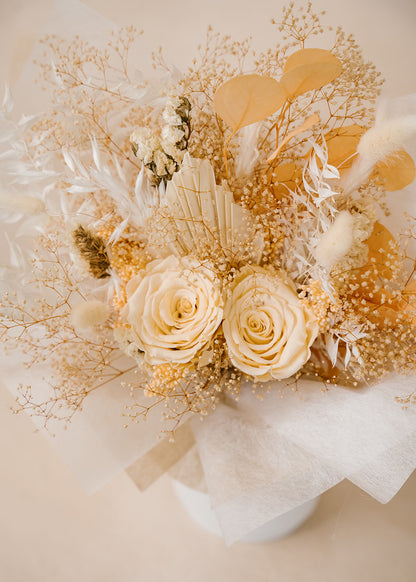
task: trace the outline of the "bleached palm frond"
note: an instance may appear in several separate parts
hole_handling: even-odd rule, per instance
[[[167,186],[166,195],[166,204],[172,216],[178,235],[174,245],[174,250],[179,254],[189,254],[195,249],[206,248],[218,243],[226,255],[233,256],[237,261],[244,256],[249,257],[255,263],[259,262],[263,247],[263,238],[256,228],[255,223],[249,211],[234,202],[233,195],[226,186],[216,186],[214,172],[208,161],[192,158],[186,154],[180,171],[175,174]]]

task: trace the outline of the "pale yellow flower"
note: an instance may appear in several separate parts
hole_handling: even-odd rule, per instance
[[[131,328],[131,337],[139,349],[144,352],[146,361],[152,365],[167,363],[189,363],[201,348],[207,344],[221,323],[223,312],[223,305],[220,282],[210,269],[194,259],[170,256],[165,259],[155,260],[148,264],[145,270],[130,281],[127,286],[128,301],[122,312],[122,317]]]
[[[223,332],[226,339],[230,359],[236,368],[260,381],[288,378],[294,374],[306,363],[310,356],[310,347],[318,334],[318,326],[313,315],[300,301],[292,283],[283,275],[273,274],[259,267],[245,267],[237,277],[224,308]]]

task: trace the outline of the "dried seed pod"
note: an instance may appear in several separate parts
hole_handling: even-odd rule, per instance
[[[88,263],[90,272],[94,277],[100,279],[110,276],[109,270],[110,266],[110,261],[107,254],[104,240],[99,236],[86,229],[80,224],[73,232],[73,239],[76,247],[83,259]]]

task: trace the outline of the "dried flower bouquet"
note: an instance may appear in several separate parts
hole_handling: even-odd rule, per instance
[[[52,89],[51,106],[44,115],[13,122],[10,97],[6,93],[1,116],[1,200],[3,221],[20,225],[10,245],[12,265],[1,270],[10,288],[2,299],[2,337],[6,350],[24,352],[28,369],[48,364],[50,392],[39,397],[34,385],[20,384],[16,407],[41,418],[45,426],[71,420],[91,394],[116,381],[120,392],[128,393],[130,401],[124,412],[129,421],[139,422],[160,407],[163,433],[171,435],[192,415],[206,416],[220,404],[235,406],[241,394],[251,390],[259,396],[302,388],[305,378],[318,381],[325,392],[353,389],[348,398],[355,398],[362,387],[376,384],[393,373],[416,374],[416,277],[412,245],[416,237],[414,216],[400,235],[389,231],[385,223],[392,192],[406,187],[415,179],[415,162],[403,147],[416,133],[416,112],[411,99],[375,106],[383,79],[363,57],[354,39],[337,28],[330,49],[317,48],[323,27],[310,5],[298,10],[290,3],[277,24],[283,43],[263,53],[253,54],[249,41],[237,42],[208,30],[206,42],[190,68],[178,80],[160,52],[154,55],[154,67],[166,74],[162,86],[130,77],[128,55],[137,33],[129,27],[114,35],[103,52],[79,38],[70,43],[53,36],[44,39],[45,57],[39,64],[42,83]],[[415,402],[415,391],[397,394],[397,407]],[[28,234],[33,242],[30,249],[17,242]]]

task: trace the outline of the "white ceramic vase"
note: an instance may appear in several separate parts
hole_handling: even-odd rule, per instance
[[[280,539],[288,535],[299,527],[309,518],[316,508],[320,497],[317,497],[275,518],[254,530],[240,540],[247,543],[262,543]],[[174,489],[178,497],[189,514],[198,524],[208,531],[222,537],[222,533],[216,516],[214,512],[211,508],[209,495],[190,488],[178,481],[174,480],[173,483]]]

